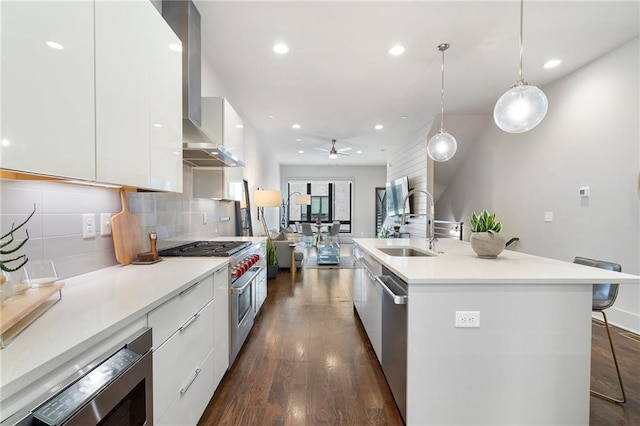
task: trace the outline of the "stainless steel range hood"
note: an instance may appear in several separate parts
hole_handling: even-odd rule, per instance
[[[190,166],[233,167],[244,167],[244,163],[223,147],[221,143],[202,130],[201,125],[201,45],[200,14],[191,0],[162,0],[162,15],[166,21],[182,42],[183,54],[183,161]]]

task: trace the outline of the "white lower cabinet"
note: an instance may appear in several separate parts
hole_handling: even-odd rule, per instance
[[[382,290],[374,276],[382,274],[382,266],[372,257],[362,251],[356,244],[354,247],[354,255],[360,267],[354,276],[353,289],[353,302],[373,348],[379,361],[382,362]]]
[[[256,280],[256,314],[259,312],[267,296],[267,275],[266,268],[265,266],[259,274]]]
[[[215,351],[211,350],[204,360],[189,378],[189,387],[185,392],[174,399],[161,417],[155,421],[155,424],[160,425],[174,426],[179,425],[196,425],[210,400],[215,386],[213,386],[214,378],[214,365]]]
[[[367,334],[379,361],[382,362],[382,291],[380,286],[375,279],[374,275],[370,273],[365,269],[363,276],[362,288],[363,296],[363,304],[365,304],[365,313],[363,321]]]
[[[147,315],[148,326],[152,328],[153,338],[153,406],[154,424],[195,425],[206,407],[228,365],[228,269],[226,265],[182,291]],[[223,353],[220,366],[221,374],[217,371],[216,362],[219,351]]]
[[[196,424],[212,395],[216,386],[213,379],[215,371],[214,362],[214,336],[211,329],[214,319],[214,305],[212,300],[175,333],[155,351],[153,360],[154,366],[154,418],[157,424]]]
[[[213,383],[215,388],[220,383],[229,366],[229,276],[228,267],[225,266],[214,273],[214,324],[213,328],[214,340],[214,370]]]

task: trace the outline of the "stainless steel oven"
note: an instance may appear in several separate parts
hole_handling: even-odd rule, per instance
[[[229,313],[230,340],[229,367],[233,364],[252,327],[257,308],[257,282],[258,276],[265,266],[265,261],[261,255],[260,245],[255,245],[248,241],[230,241],[213,240],[209,241],[196,241],[159,251],[160,256],[220,257],[228,257],[229,262],[230,302]]]
[[[43,397],[44,401],[38,403],[16,422],[9,422],[16,425],[128,425],[153,425],[152,346],[151,328],[145,328],[136,333],[115,349],[105,354],[86,368],[90,371],[78,377],[71,378],[68,384],[62,384],[62,389],[54,392],[52,396]]]
[[[232,365],[253,326],[255,314],[256,296],[256,283],[259,275],[264,267],[256,265],[251,267],[238,278],[233,281],[231,286],[230,305],[230,336],[231,340],[229,365]]]

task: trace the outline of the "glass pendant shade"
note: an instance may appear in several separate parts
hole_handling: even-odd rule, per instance
[[[547,112],[548,106],[548,101],[546,96],[539,88],[525,84],[517,84],[501,96],[497,102],[494,109],[494,120],[498,127],[502,130],[509,133],[521,133],[529,131],[538,125],[544,118]]]
[[[453,157],[457,150],[457,143],[455,138],[451,135],[443,130],[441,130],[428,141],[427,152],[430,158],[437,162],[442,162],[447,161]]]

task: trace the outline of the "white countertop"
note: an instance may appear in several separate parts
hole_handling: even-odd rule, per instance
[[[450,239],[442,239],[436,242],[437,255],[432,257],[396,257],[383,253],[377,247],[412,247],[427,251],[428,247],[426,240],[417,238],[405,239],[396,238],[384,239],[361,239],[355,238],[354,242],[409,284],[446,284],[450,283],[469,284],[562,284],[624,283],[640,284],[640,277],[631,274],[621,273],[526,254],[505,249],[495,260],[477,257],[468,242]]]
[[[2,400],[56,369],[140,318],[184,289],[218,269],[227,265],[229,259],[220,257],[166,257],[160,262],[150,265],[117,265],[63,280],[62,299],[18,336],[5,348],[0,351],[0,395]],[[217,240],[242,240],[258,243],[265,239],[258,237],[222,237]]]

